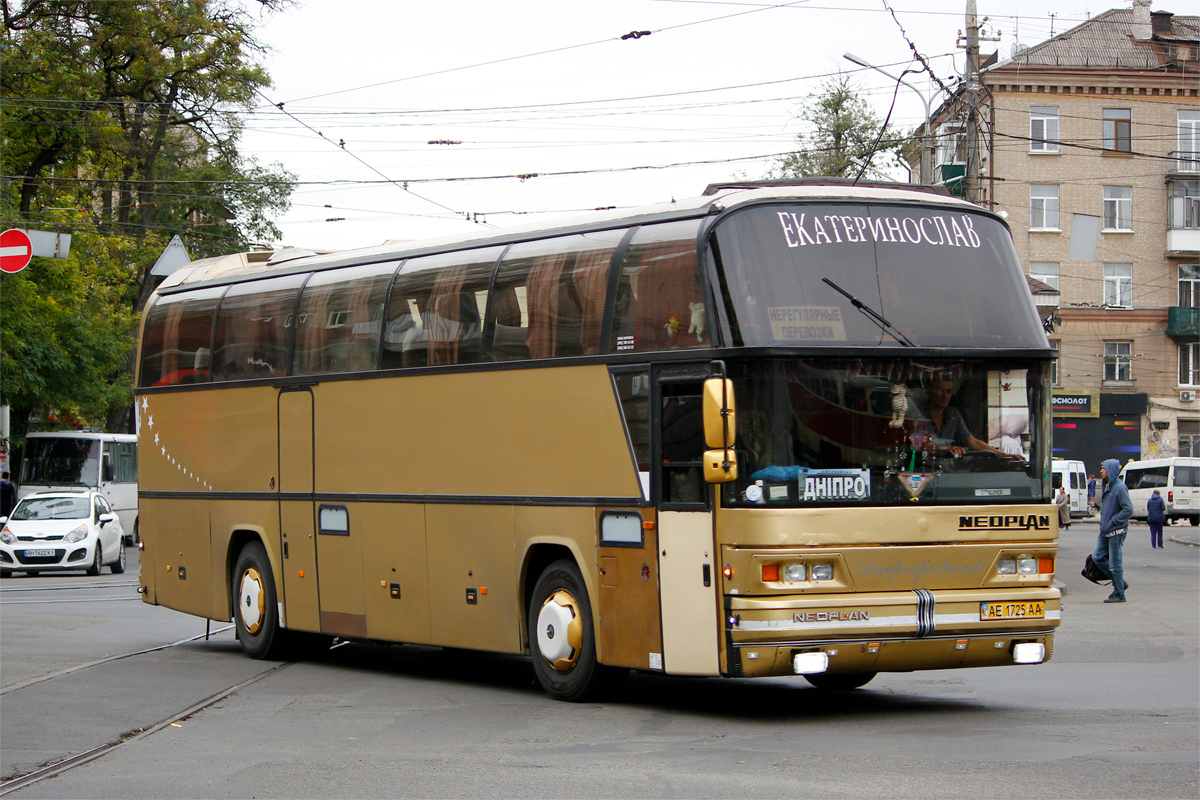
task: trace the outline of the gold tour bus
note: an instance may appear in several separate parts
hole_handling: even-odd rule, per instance
[[[879,672],[1044,663],[1062,609],[1053,578],[1058,533],[1051,492],[1050,349],[1005,223],[979,207],[946,196],[888,185],[856,186],[828,182],[713,186],[700,199],[467,238],[390,245],[341,253],[247,253],[197,261],[166,279],[144,314],[137,385],[143,600],[213,620],[232,620],[250,658],[291,658],[341,640],[406,643],[529,655],[544,690],[565,701],[590,698],[630,670],[676,675],[742,677],[801,675],[819,689],[858,688]]]

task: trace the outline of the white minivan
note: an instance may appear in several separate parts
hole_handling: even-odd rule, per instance
[[[1147,516],[1147,503],[1154,489],[1158,489],[1165,504],[1167,520],[1186,519],[1193,525],[1200,525],[1200,457],[1172,457],[1168,458],[1128,462],[1122,470],[1121,477],[1129,491],[1134,518],[1144,520]]]
[[[85,431],[71,432],[35,432],[27,435],[23,450],[18,487],[18,500],[32,493],[83,487],[94,489],[102,494],[119,517],[127,543],[136,544],[140,537],[138,530],[137,435],[115,434]]]
[[[1056,458],[1052,461],[1053,486],[1056,496],[1059,486],[1065,487],[1070,501],[1069,507],[1072,518],[1079,518],[1088,516],[1089,512],[1087,494],[1087,476],[1082,461]]]

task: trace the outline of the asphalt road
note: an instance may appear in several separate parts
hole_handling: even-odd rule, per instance
[[[1097,533],[1095,523],[1077,523],[1063,533],[1058,576],[1067,593],[1053,660],[1041,666],[881,675],[863,689],[843,694],[820,693],[800,679],[750,681],[633,676],[611,702],[562,704],[542,695],[525,660],[412,647],[340,646],[318,662],[282,664],[244,659],[228,630],[204,642],[205,621],[139,603],[131,576],[7,578],[0,583],[0,774],[5,780],[102,745],[125,741],[96,758],[10,794],[14,797],[745,797],[1195,798],[1200,795],[1200,548],[1175,542],[1151,551],[1145,526],[1133,526],[1126,548],[1127,605],[1103,605],[1107,591],[1077,575]],[[198,636],[196,640],[49,677],[107,657],[167,645]],[[1195,528],[1172,528],[1166,532],[1195,540]]]

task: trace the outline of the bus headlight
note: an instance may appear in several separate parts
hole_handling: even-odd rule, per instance
[[[1017,560],[1017,573],[1023,575],[1038,574],[1038,559],[1025,555],[1021,555]]]
[[[1013,558],[1003,558],[998,560],[997,571],[999,575],[1010,575],[1017,574],[1017,559]]]
[[[821,564],[816,564],[812,565],[811,572],[812,580],[817,581],[831,580],[833,577],[833,565],[830,563],[825,563]]]
[[[801,582],[807,580],[807,566],[803,563],[788,563],[783,565],[783,581],[788,582]]]
[[[85,524],[78,527],[67,534],[65,538],[68,543],[76,543],[86,538],[88,534],[88,526]]]

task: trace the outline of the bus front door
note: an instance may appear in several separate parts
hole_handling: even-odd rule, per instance
[[[278,398],[278,490],[280,533],[279,551],[282,574],[281,618],[285,628],[315,632],[320,630],[319,603],[314,517],[313,395],[309,387],[300,387],[296,389],[282,389]]]
[[[694,367],[659,371],[654,423],[659,433],[657,439],[658,555],[659,566],[664,670],[677,675],[720,675],[719,635],[721,620],[718,592],[718,560],[715,545],[711,487],[704,482],[701,457],[705,449],[702,418],[701,382],[708,372],[700,375]]]

